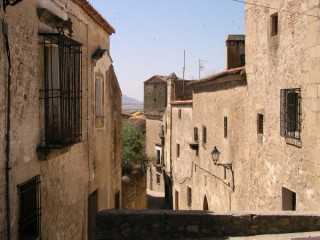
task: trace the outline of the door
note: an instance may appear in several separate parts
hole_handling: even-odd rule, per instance
[[[96,216],[98,208],[98,190],[95,191],[89,195],[88,200],[88,240],[94,240],[95,238],[96,220]]]

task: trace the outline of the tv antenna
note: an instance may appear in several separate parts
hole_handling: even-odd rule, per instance
[[[208,62],[209,61],[199,59],[199,81],[201,78],[201,69],[205,67],[200,63],[204,62]]]

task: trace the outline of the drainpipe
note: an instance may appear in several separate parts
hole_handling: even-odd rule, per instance
[[[11,90],[10,92],[11,84],[11,61],[9,44],[8,37],[8,25],[7,23],[3,23],[3,33],[5,42],[6,54],[8,63],[7,80],[7,98],[6,111],[7,109],[6,118],[6,133],[5,137],[6,141],[6,147],[5,172],[5,178],[6,184],[5,188],[6,194],[5,192],[6,206],[6,221],[7,235],[7,239],[10,240],[11,235],[10,228],[10,193],[9,188],[10,184],[9,179],[9,173],[11,168],[10,165],[10,132],[11,124],[10,126],[11,121],[10,116],[11,118]]]

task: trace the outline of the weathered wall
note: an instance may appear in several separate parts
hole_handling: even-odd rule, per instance
[[[239,199],[238,207],[233,201],[233,195],[236,194],[232,191],[233,183],[235,186],[235,192],[240,191],[248,191],[244,182],[242,182],[242,178],[248,176],[238,167],[243,161],[244,157],[243,144],[246,140],[245,123],[244,124],[245,114],[245,104],[246,82],[239,74],[234,74],[236,75],[223,77],[220,79],[231,80],[239,79],[236,81],[215,84],[214,82],[202,85],[198,85],[194,86],[193,106],[193,117],[194,127],[198,127],[199,139],[199,157],[194,158],[193,180],[193,201],[192,206],[194,210],[203,210],[205,198],[208,200],[208,209],[214,211],[241,210],[241,208],[246,206],[245,200]],[[214,165],[210,154],[215,145],[220,152],[219,162],[224,163],[233,163],[234,173],[234,181],[232,171],[227,169],[225,177],[224,167]],[[224,117],[228,118],[227,129],[227,138],[224,137]],[[207,130],[207,143],[203,145],[203,125]],[[193,129],[188,130],[193,132]]]
[[[122,179],[122,209],[146,209],[147,207],[146,178],[146,174],[142,171],[136,171],[127,176],[123,176]]]
[[[100,129],[95,129],[94,100],[94,66],[90,56],[100,47],[109,50],[109,35],[103,30],[77,5],[72,1],[61,1],[62,8],[51,1],[41,1],[31,0],[22,2],[13,7],[7,7],[6,21],[9,25],[9,41],[11,50],[12,66],[12,87],[11,150],[10,193],[12,239],[17,239],[18,214],[17,185],[22,183],[36,175],[40,175],[41,183],[41,206],[42,210],[41,223],[42,239],[87,239],[87,213],[88,197],[90,193],[98,189],[98,210],[115,207],[114,194],[121,190],[120,150],[116,147],[120,145],[121,113],[121,93],[111,65],[110,57],[103,56],[109,60],[108,65],[104,65],[103,71],[105,84],[105,125]],[[70,16],[73,23],[73,38],[82,44],[82,142],[59,150],[51,150],[46,161],[38,161],[36,150],[40,142],[40,118],[43,114],[40,110],[39,92],[44,78],[42,70],[44,64],[39,55],[39,40],[38,33],[47,30],[56,31],[39,21],[35,7],[44,7],[61,17]],[[0,235],[5,226],[3,202],[1,199],[0,208]],[[4,153],[4,142],[2,129],[0,130],[1,138],[0,151],[2,157]],[[2,160],[0,164],[1,170],[0,179],[4,184],[3,177],[4,169]],[[4,100],[1,93],[0,106],[0,112],[4,104]],[[0,83],[4,87],[3,72],[1,70]],[[0,114],[0,124],[3,124],[2,114]],[[4,196],[0,188],[0,196]],[[4,54],[0,54],[2,59]],[[1,91],[6,88],[1,87]]]
[[[174,185],[173,186],[173,209],[185,210],[193,208],[187,204],[187,187],[190,187],[192,190],[193,162],[197,158],[196,151],[190,148],[189,143],[194,143],[193,134],[193,125],[192,105],[183,105],[181,102],[181,105],[174,105],[172,108],[172,161],[173,169],[172,173]],[[177,154],[177,144],[181,145],[180,146],[180,154],[178,158]],[[181,111],[181,118],[179,118],[179,111]],[[193,187],[197,188],[196,186]]]
[[[159,238],[164,239],[188,239],[211,238],[233,236],[249,236],[263,234],[272,234],[302,232],[315,231],[320,231],[320,220],[319,213],[307,214],[285,214],[281,213],[277,214],[242,213],[215,213],[204,211],[170,211],[166,210],[152,211],[121,211],[108,210],[99,213],[97,217],[96,239],[155,239]]]
[[[167,86],[166,81],[155,76],[155,80],[149,82],[149,81],[145,82],[144,85],[144,110],[145,114],[149,113],[150,112],[164,112],[167,105]]]
[[[245,121],[248,141],[243,147],[248,149],[242,168],[235,171],[240,172],[250,172],[250,178],[247,178],[246,185],[250,191],[242,194],[237,197],[246,201],[247,205],[243,205],[246,209],[255,210],[281,210],[281,188],[286,187],[297,194],[297,211],[319,210],[320,194],[320,161],[319,134],[320,130],[319,119],[319,70],[320,64],[319,59],[320,55],[319,46],[319,18],[285,11],[290,9],[294,12],[301,12],[312,15],[318,15],[319,1],[286,0],[282,1],[266,1],[259,0],[256,4],[272,7],[270,8],[263,8],[256,6],[246,5],[246,67],[248,83],[248,94]],[[285,138],[280,136],[280,89],[301,88],[302,101],[301,106],[301,147],[293,146],[286,143]],[[256,116],[260,111],[264,112],[265,119],[264,124],[265,132],[261,142],[257,136],[256,129],[251,127],[256,125]],[[279,30],[278,35],[271,37],[270,16],[277,11],[271,8],[280,8],[278,14]]]
[[[5,133],[6,129],[5,125],[6,113],[6,104],[5,106],[6,98],[6,82],[5,77],[8,75],[4,72],[6,71],[5,64],[6,60],[5,57],[6,55],[4,43],[4,38],[2,34],[0,34],[0,74],[0,113],[0,160],[0,183],[1,181],[0,188],[0,239],[5,239],[5,228],[6,224],[5,215]],[[0,11],[0,19],[3,19],[3,13],[4,12]],[[0,32],[2,32],[2,23],[0,27]]]

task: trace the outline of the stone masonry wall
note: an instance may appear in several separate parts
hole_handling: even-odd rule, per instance
[[[146,209],[147,207],[146,180],[146,174],[142,171],[137,171],[127,176],[123,176],[122,179],[122,209]]]
[[[246,5],[246,68],[248,84],[248,94],[245,121],[248,139],[243,148],[247,150],[243,164],[246,165],[240,171],[251,173],[249,178],[241,178],[250,191],[238,195],[238,199],[246,199],[248,210],[280,210],[282,197],[281,188],[286,188],[296,193],[296,210],[301,211],[308,211],[319,210],[320,192],[320,147],[319,142],[320,126],[319,115],[320,109],[319,100],[320,96],[319,92],[320,86],[319,74],[320,64],[319,17],[307,16],[307,14],[318,16],[320,5],[319,1],[283,0],[272,1],[260,0],[255,2],[258,6]],[[285,138],[280,136],[280,90],[296,88],[301,89],[301,133],[300,146],[287,144]],[[262,139],[258,137],[255,127],[258,113],[264,113],[264,133]],[[278,13],[278,34],[271,37],[271,15]],[[302,12],[305,14],[296,14],[292,12]],[[270,8],[258,7],[259,4]]]
[[[17,185],[22,183],[35,176],[40,174],[41,186],[41,239],[87,239],[88,211],[88,195],[98,189],[98,210],[114,208],[115,204],[115,194],[121,190],[120,150],[116,147],[120,145],[121,113],[121,92],[111,64],[111,60],[107,53],[102,58],[105,67],[100,69],[103,75],[106,89],[104,101],[105,125],[99,129],[95,128],[94,78],[96,69],[91,57],[98,48],[109,50],[109,35],[88,16],[80,6],[69,0],[60,0],[58,6],[54,1],[42,0],[30,0],[19,2],[16,6],[8,6],[5,20],[9,26],[9,43],[11,51],[12,71],[11,102],[12,106],[11,119],[10,190],[11,222],[11,239],[18,239],[19,206],[18,201]],[[40,142],[40,136],[43,132],[41,120],[44,114],[40,106],[39,93],[42,88],[44,79],[44,65],[39,44],[38,32],[53,32],[57,31],[39,20],[36,9],[38,7],[47,8],[54,14],[63,18],[70,16],[73,24],[73,39],[83,44],[82,49],[82,63],[81,67],[82,79],[82,142],[60,149],[51,150],[45,161],[39,161],[37,154],[37,148]],[[3,91],[5,87],[7,64],[0,64],[2,69],[0,73],[0,163],[1,170],[0,177],[0,238],[2,238],[5,226],[4,195],[2,187],[4,183],[4,166],[3,162],[4,150],[4,112],[5,101]],[[6,62],[2,42],[4,36],[0,36],[0,63]]]
[[[263,234],[274,234],[300,232],[316,231],[320,231],[320,218],[319,213],[309,214],[288,214],[278,213],[270,214],[248,213],[215,213],[204,211],[169,211],[165,210],[153,211],[121,211],[110,210],[100,212],[97,217],[96,240],[134,239],[186,239],[213,238],[229,236],[247,236]]]

